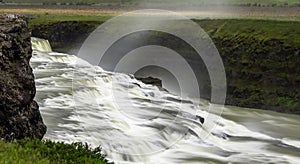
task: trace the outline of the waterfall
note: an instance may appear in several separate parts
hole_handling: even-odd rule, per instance
[[[31,37],[32,49],[37,51],[44,52],[52,52],[52,49],[48,40],[38,38],[34,37]]]
[[[52,52],[48,41],[34,38],[32,39],[33,53],[31,64],[35,73],[37,92],[36,99],[39,104],[42,116],[48,128],[45,138],[57,141],[72,142],[86,142],[95,147],[101,145],[108,158],[116,163],[253,163],[298,163],[300,159],[300,117],[296,115],[288,115],[267,111],[234,107],[225,107],[222,117],[215,116],[210,119],[205,119],[204,125],[199,118],[207,116],[210,103],[204,100],[194,100],[188,99],[184,100],[180,97],[159,89],[155,86],[145,84],[130,75],[105,71],[101,67],[91,65],[85,61],[73,55]],[[205,122],[214,125],[214,129],[207,129]]]

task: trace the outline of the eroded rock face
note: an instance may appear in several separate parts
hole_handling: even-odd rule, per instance
[[[29,64],[32,52],[30,40],[31,33],[27,26],[27,22],[25,18],[13,15],[0,15],[0,138],[6,140],[29,138],[42,138],[46,132],[46,128],[41,117],[38,104],[33,100],[35,96],[36,91],[33,72],[32,74],[32,69]]]

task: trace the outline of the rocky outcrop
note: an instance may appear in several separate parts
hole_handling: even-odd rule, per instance
[[[149,84],[162,88],[162,81],[160,79],[156,78],[149,76],[151,77],[137,77],[135,78],[141,81],[146,84]]]
[[[149,76],[150,77],[135,77],[136,79],[142,81],[143,83],[152,85],[158,87],[159,90],[169,92],[167,89],[163,88],[162,81],[161,79]]]
[[[6,140],[29,138],[42,138],[46,132],[46,128],[41,117],[38,104],[33,100],[35,96],[36,91],[33,72],[29,64],[32,52],[30,40],[31,33],[27,26],[27,22],[25,18],[14,15],[0,15],[0,82],[0,138]]]

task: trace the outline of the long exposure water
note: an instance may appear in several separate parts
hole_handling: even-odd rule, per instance
[[[205,123],[214,126],[210,128],[201,122],[201,118],[206,118],[210,104],[204,100],[183,100],[179,97],[165,91],[160,91],[157,87],[144,84],[130,75],[105,71],[97,66],[93,66],[73,55],[52,52],[48,42],[33,38],[33,56],[31,60],[31,66],[33,67],[36,80],[37,92],[36,99],[39,104],[44,121],[48,128],[45,138],[56,141],[73,142],[86,142],[93,147],[101,146],[108,159],[116,163],[298,163],[300,159],[300,116],[277,113],[258,109],[249,109],[230,106],[221,107],[216,105],[212,106],[224,111],[221,116],[214,116],[210,119],[205,119]]]

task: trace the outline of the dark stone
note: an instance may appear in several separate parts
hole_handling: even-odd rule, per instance
[[[137,79],[141,81],[146,84],[151,84],[149,85],[157,86],[159,90],[169,92],[167,89],[163,88],[162,84],[162,80],[154,77],[149,76],[151,77],[134,77]]]
[[[198,115],[196,115],[196,119],[200,121],[201,124],[203,124],[205,120],[204,118]]]
[[[27,21],[25,17],[13,15],[0,15],[0,82],[0,139],[9,140],[29,138],[42,138],[46,132],[46,128],[41,117],[38,104],[33,100],[35,96],[36,91],[33,73],[29,63],[32,52],[30,39],[31,33],[27,25]]]
[[[141,81],[146,84],[149,84],[162,88],[162,81],[160,79],[152,77],[137,77],[135,78]]]

